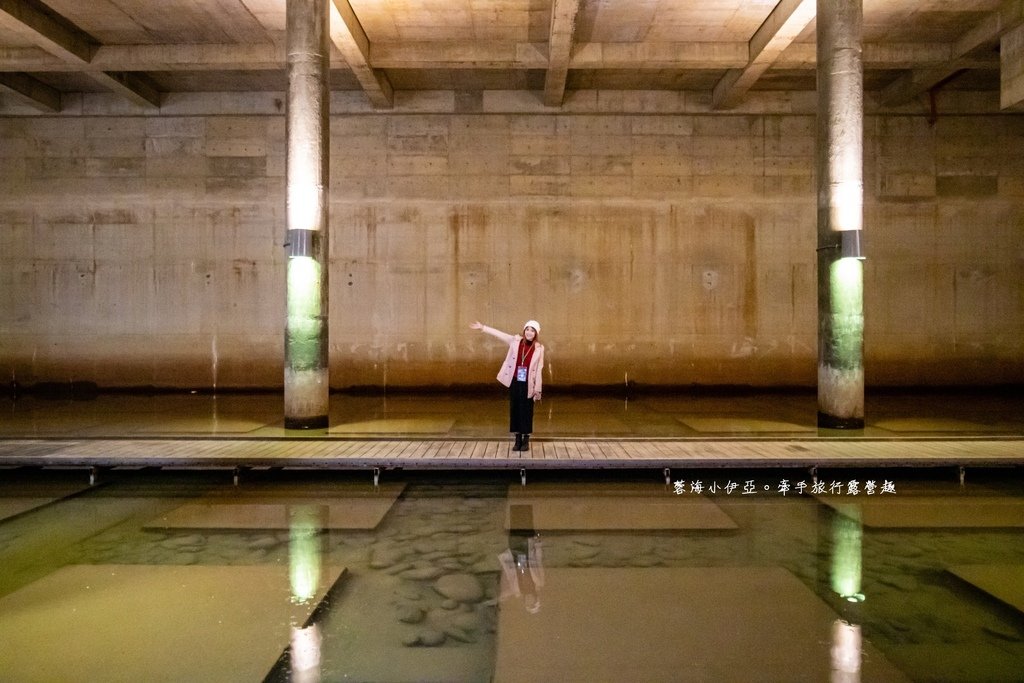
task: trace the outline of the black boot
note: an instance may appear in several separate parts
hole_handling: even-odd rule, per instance
[[[529,442],[530,434],[523,434],[521,444],[519,450],[522,451],[529,451]]]
[[[523,435],[519,433],[515,433],[515,441],[514,445],[512,449],[514,451],[518,451],[522,450],[523,446]]]

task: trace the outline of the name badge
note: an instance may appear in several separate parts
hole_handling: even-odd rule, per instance
[[[527,378],[528,368],[525,366],[519,366],[517,369],[516,380],[522,382],[526,382]]]

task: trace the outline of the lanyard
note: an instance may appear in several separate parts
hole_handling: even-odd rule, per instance
[[[532,350],[532,346],[525,343],[521,343],[519,355],[520,355],[518,366],[523,366],[525,359],[529,354]]]

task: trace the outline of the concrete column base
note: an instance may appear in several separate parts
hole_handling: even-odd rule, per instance
[[[818,375],[818,426],[823,428],[844,429],[862,429],[864,425],[864,373],[862,368],[848,369],[841,369],[819,364]]]
[[[326,368],[307,370],[292,370],[285,368],[285,418],[284,423],[286,429],[322,429],[329,427],[329,374]]]
[[[844,418],[826,414],[819,411],[817,414],[817,424],[818,428],[855,430],[864,429],[864,418]]]

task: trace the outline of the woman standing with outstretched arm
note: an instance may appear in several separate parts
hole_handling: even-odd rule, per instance
[[[540,328],[539,322],[530,319],[524,325],[522,335],[511,335],[483,324],[478,321],[471,324],[469,328],[490,334],[509,346],[507,355],[497,376],[498,381],[509,388],[510,410],[510,430],[515,436],[514,451],[529,451],[529,438],[533,430],[533,403],[541,400],[542,386],[542,372],[544,361],[544,347],[537,340]]]

